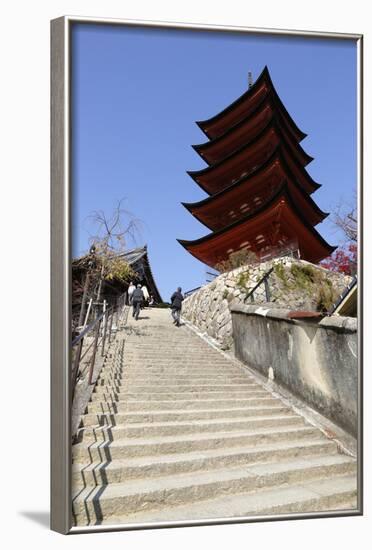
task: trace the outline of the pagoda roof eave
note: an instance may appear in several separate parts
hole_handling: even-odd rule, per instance
[[[213,227],[205,220],[203,215],[197,211],[202,207],[212,203],[217,196],[216,194],[211,197],[209,197],[203,200],[198,203],[181,203],[196,219],[212,231],[214,231]],[[308,193],[307,193],[297,184],[296,180],[292,180],[291,182],[296,188],[303,198],[305,202],[309,204],[310,209],[314,212],[317,217],[315,220],[315,225],[325,220],[329,216],[329,212],[322,211]],[[226,191],[229,192],[238,184],[234,184],[234,185],[222,191],[218,195],[219,198],[224,195]],[[284,179],[282,183],[278,189],[282,189],[286,185],[288,184],[288,181]]]
[[[251,119],[259,113],[262,112],[262,103],[272,104],[273,100],[271,96],[267,96],[263,98],[263,99],[252,113],[245,117],[222,134],[206,142],[198,144],[190,145],[200,157],[211,166],[212,163],[209,163],[207,159],[203,157],[202,152],[209,149],[215,144],[221,141],[226,138],[229,134],[233,134],[234,132],[245,124]],[[305,161],[305,166],[314,160],[314,157],[310,156],[302,147],[299,142],[292,137],[291,132],[287,132],[290,140],[292,138],[292,143],[294,143],[295,147],[298,148]],[[273,113],[270,120],[277,120],[279,114]],[[280,112],[279,116],[282,116]],[[266,125],[263,127],[266,128]]]
[[[244,184],[247,180],[252,179],[259,175],[260,173],[265,171],[275,160],[278,156],[293,177],[293,174],[289,166],[282,153],[280,145],[278,145],[268,159],[262,164],[248,175],[241,178],[237,181],[228,186],[214,194],[204,198],[199,201],[193,202],[181,202],[182,206],[183,206],[192,214],[194,214],[194,210],[196,210],[201,207],[205,206],[216,198],[224,195],[228,193],[235,187],[239,187]],[[320,188],[322,184],[318,184]]]
[[[199,170],[189,170],[185,172],[202,188],[202,190],[211,195],[206,186],[202,182],[198,181],[198,178],[209,173],[213,170],[241,153],[245,149],[262,138],[263,135],[274,128],[280,133],[282,133],[275,120],[271,120],[263,129],[261,133],[254,138],[253,140],[246,144],[218,163],[217,163],[212,166],[208,166]],[[320,188],[322,185],[314,181],[295,156],[291,152],[287,144],[285,142],[280,145],[285,148],[287,152],[305,176],[314,191]]]
[[[190,213],[194,214],[194,210],[204,206],[211,202],[216,198],[218,198],[227,194],[234,188],[240,187],[247,181],[256,177],[263,172],[273,164],[277,158],[282,162],[284,167],[288,172],[296,186],[303,193],[313,202],[319,212],[326,218],[330,214],[320,209],[309,195],[312,194],[307,192],[297,183],[297,179],[293,173],[283,153],[281,145],[277,145],[268,159],[264,163],[247,175],[220,191],[193,203],[181,202],[181,203]],[[320,188],[322,184],[316,184],[314,191]]]
[[[267,65],[266,65],[253,85],[240,96],[221,111],[208,119],[195,121],[198,126],[209,139],[210,136],[205,128],[207,126],[221,118],[231,111],[254,93],[262,82],[266,79],[275,96],[291,124],[294,128],[299,136],[300,142],[308,135],[300,130],[288,112],[276,91],[271,78]]]
[[[303,225],[308,229],[325,249],[331,254],[337,247],[328,244],[325,240],[313,226],[306,221],[298,210],[288,191],[288,184],[284,184],[279,190],[254,212],[249,214],[227,226],[221,229],[206,235],[198,239],[192,241],[177,239],[178,242],[187,250],[191,252],[190,247],[205,243],[216,237],[221,235],[259,216],[264,211],[273,206],[275,202],[279,200],[279,198],[284,198],[287,203]]]
[[[229,160],[233,158],[249,147],[250,147],[256,143],[267,134],[270,130],[274,129],[278,131],[284,142],[287,139],[279,125],[277,120],[274,115],[266,124],[259,133],[255,136],[249,141],[245,143],[239,148],[223,159],[218,162],[214,163],[213,165],[207,166],[198,170],[194,170],[186,171],[193,179],[200,176],[207,174],[216,168],[224,164]],[[300,164],[298,160],[295,156],[291,154],[297,164]]]

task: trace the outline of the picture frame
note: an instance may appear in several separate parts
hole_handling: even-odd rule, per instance
[[[168,527],[190,525],[205,525],[313,517],[332,517],[342,515],[359,515],[363,514],[362,499],[363,467],[362,462],[362,354],[361,350],[362,296],[362,259],[360,253],[362,245],[362,158],[361,154],[362,132],[362,72],[363,36],[356,34],[321,33],[315,32],[181,24],[82,17],[62,17],[51,21],[51,116],[52,120],[51,137],[51,211],[52,215],[51,236],[51,262],[52,278],[51,295],[52,307],[51,342],[51,528],[61,533],[73,533]],[[71,141],[73,109],[71,102],[71,67],[73,52],[71,40],[73,26],[78,24],[148,29],[174,29],[275,37],[284,36],[291,37],[341,39],[353,41],[357,47],[358,88],[357,92],[358,114],[357,145],[359,253],[358,258],[358,392],[358,504],[354,510],[299,514],[269,515],[262,517],[226,517],[207,520],[203,519],[128,524],[124,525],[105,525],[73,526],[71,505],[72,501],[71,484],[72,477],[71,460],[71,372],[72,354],[70,340],[72,290],[71,282],[72,240],[71,220],[72,180]]]

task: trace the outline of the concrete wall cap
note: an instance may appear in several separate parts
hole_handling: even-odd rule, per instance
[[[328,328],[349,332],[357,332],[357,319],[349,317],[344,317],[335,315],[333,316],[325,317],[319,321],[315,321],[312,319],[300,320],[290,319],[288,316],[291,310],[280,308],[270,308],[254,305],[230,304],[230,310],[232,314],[243,314],[253,316],[264,316],[271,319],[284,320],[289,323],[293,324],[310,325],[319,327]]]

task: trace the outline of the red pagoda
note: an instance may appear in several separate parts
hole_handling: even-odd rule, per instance
[[[209,196],[197,203],[181,203],[212,232],[201,238],[193,241],[178,240],[193,256],[212,267],[226,259],[234,252],[244,250],[253,251],[261,261],[291,252],[302,259],[317,263],[332,253],[335,248],[329,245],[313,227],[323,221],[328,214],[321,211],[310,195],[320,187],[304,169],[312,159],[299,144],[306,136],[297,126],[285,108],[274,88],[268,69],[265,67],[258,79],[244,94],[222,111],[208,120],[196,122],[210,141],[193,147],[208,165],[205,169],[188,173]]]

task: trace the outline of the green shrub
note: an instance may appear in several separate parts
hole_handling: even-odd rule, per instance
[[[336,292],[333,287],[332,283],[323,272],[310,265],[306,265],[294,263],[287,270],[283,264],[279,263],[274,266],[274,272],[280,280],[287,291],[295,293],[301,291],[314,303],[317,311],[325,312],[329,310],[336,298]]]
[[[316,305],[317,311],[326,312],[329,310],[335,301],[337,296],[335,291],[330,281],[326,279],[319,287],[316,296]]]
[[[239,274],[239,276],[237,280],[237,286],[238,286],[246,290],[247,288],[247,283],[249,283],[250,279],[250,275],[251,275],[249,270],[247,270]]]
[[[285,286],[288,286],[288,278],[285,267],[284,266],[282,263],[278,263],[276,264],[275,264],[273,269],[275,274],[282,282]]]

